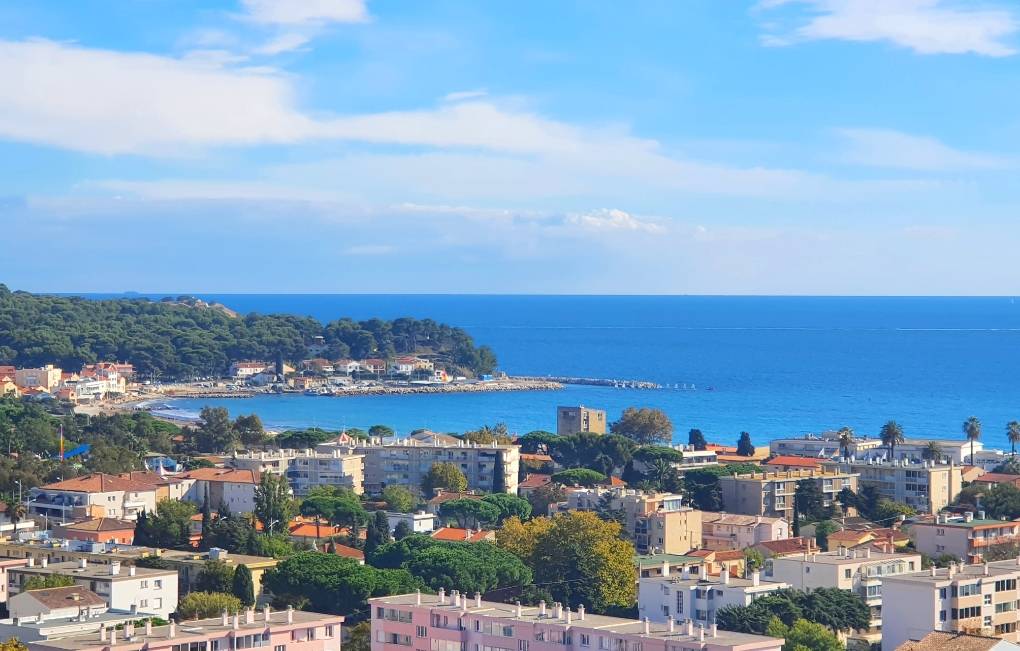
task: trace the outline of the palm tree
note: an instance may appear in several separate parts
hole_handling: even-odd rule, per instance
[[[971,443],[971,450],[970,463],[974,465],[974,443],[981,437],[981,425],[980,420],[976,417],[972,416],[964,422],[962,428],[967,438]]]
[[[16,528],[18,522],[25,518],[27,511],[25,505],[19,502],[12,501],[7,504],[5,514],[6,516]]]
[[[1011,444],[1011,448],[1012,456],[1016,457],[1016,446],[1019,441],[1020,443],[1020,422],[1014,420],[1009,422],[1007,426],[1007,437]]]
[[[845,426],[838,430],[838,442],[844,458],[849,457],[849,449],[854,441],[854,433],[853,429],[847,426]]]
[[[927,443],[922,453],[922,457],[927,460],[934,461],[939,461],[943,456],[943,451],[942,447],[938,441],[932,440]]]
[[[662,458],[657,458],[652,461],[648,470],[648,473],[660,490],[664,490],[664,488],[675,471],[671,462]]]
[[[880,438],[883,444],[889,449],[890,455],[890,461],[894,456],[895,445],[904,442],[904,435],[901,426],[895,421],[889,421],[881,427]]]

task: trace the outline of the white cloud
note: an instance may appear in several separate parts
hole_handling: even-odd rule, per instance
[[[646,220],[640,219],[624,211],[617,209],[600,209],[591,212],[568,215],[565,220],[567,224],[580,227],[584,229],[602,232],[611,231],[637,231],[651,233],[660,233],[666,230],[661,224]]]
[[[856,164],[879,167],[924,171],[979,170],[996,169],[1009,166],[1013,163],[1007,157],[955,149],[934,138],[908,134],[893,130],[859,128],[855,129],[842,129],[837,132],[846,141],[847,149],[842,156],[843,160]]]
[[[767,11],[790,5],[808,5],[811,16],[790,31],[770,32],[763,37],[763,44],[776,46],[787,45],[800,40],[822,40],[831,39],[866,42],[886,41],[922,54],[960,54],[969,53],[997,57],[1013,55],[1018,51],[1011,39],[1020,29],[1019,21],[1009,10],[977,7],[974,3],[943,0],[764,0],[757,5],[759,10]]]
[[[312,39],[312,35],[295,32],[287,32],[276,36],[254,50],[254,53],[269,56],[276,55],[285,52],[296,50],[308,44]]]
[[[246,17],[256,23],[275,25],[320,25],[330,23],[354,23],[368,21],[369,15],[364,0],[241,0],[246,13]]]
[[[478,99],[487,96],[487,91],[484,89],[476,89],[478,90],[473,90],[454,92],[449,93],[443,97],[443,101],[452,102],[456,102],[473,99]]]

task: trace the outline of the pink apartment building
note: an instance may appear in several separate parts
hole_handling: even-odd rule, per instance
[[[292,610],[271,612],[267,607],[259,611],[250,609],[238,615],[188,621],[156,627],[147,622],[144,626],[135,626],[129,623],[121,630],[103,628],[97,632],[54,639],[28,642],[29,651],[188,651],[223,651],[264,647],[268,651],[339,651],[341,644],[341,625],[345,617]]]
[[[438,595],[410,594],[370,599],[372,635],[372,651],[781,651],[783,639],[694,626],[693,621],[657,623],[590,614],[581,606],[575,612],[558,604],[530,607],[485,601],[477,594],[472,598],[454,591],[447,595],[441,589]]]

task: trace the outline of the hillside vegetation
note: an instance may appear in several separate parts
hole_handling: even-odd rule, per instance
[[[77,297],[59,297],[11,291],[0,283],[0,363],[27,367],[51,363],[71,370],[102,359],[132,362],[141,377],[184,378],[225,374],[232,361],[255,359],[297,361],[309,357],[308,345],[318,336],[324,337],[328,350],[319,354],[330,359],[384,357],[402,354],[423,354],[438,363],[473,374],[491,372],[497,363],[494,353],[486,346],[477,347],[464,330],[427,319],[402,318],[391,321],[376,319],[357,322],[346,317],[324,324],[313,318],[279,314],[234,316],[229,310],[196,301],[155,302],[147,299],[90,300]]]

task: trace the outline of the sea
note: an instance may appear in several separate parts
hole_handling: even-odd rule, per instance
[[[606,410],[611,421],[630,405],[664,409],[674,423],[676,441],[685,443],[688,430],[697,427],[712,441],[734,444],[743,430],[760,446],[777,437],[796,436],[849,426],[859,435],[876,436],[884,421],[897,420],[908,437],[962,438],[962,422],[971,415],[983,421],[985,446],[1009,448],[1005,436],[1006,422],[1020,419],[1020,303],[1011,298],[446,295],[197,294],[205,300],[221,302],[238,312],[307,314],[324,321],[340,317],[367,318],[425,317],[465,328],[477,342],[494,348],[502,370],[512,375],[573,376],[649,381],[665,385],[661,390],[567,385],[562,391],[354,397],[266,396],[232,399],[180,399],[170,403],[175,416],[195,416],[204,405],[225,406],[232,415],[257,413],[270,428],[318,427],[336,429],[386,424],[403,433],[422,428],[445,432],[461,432],[504,422],[512,433],[554,429],[557,405],[583,405]]]

